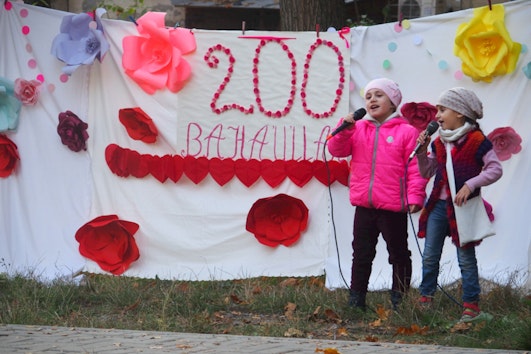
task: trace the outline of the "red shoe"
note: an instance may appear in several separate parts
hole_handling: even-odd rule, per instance
[[[462,316],[459,322],[470,322],[477,318],[481,313],[481,311],[477,303],[477,302],[472,303],[470,302],[464,302],[463,304],[464,310],[462,314]]]
[[[421,296],[419,299],[418,304],[421,309],[428,309],[432,307],[433,303],[433,297],[431,296]]]

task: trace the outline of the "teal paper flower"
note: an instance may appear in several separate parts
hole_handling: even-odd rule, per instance
[[[0,77],[0,132],[4,132],[13,131],[18,127],[19,119],[19,115],[22,104],[15,96],[14,87],[14,82],[4,78]]]

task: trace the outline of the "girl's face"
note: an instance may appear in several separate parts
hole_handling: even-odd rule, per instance
[[[441,128],[447,130],[454,130],[463,126],[466,120],[465,116],[449,108],[443,106],[437,105],[437,112],[436,117]]]
[[[365,93],[365,103],[367,112],[375,119],[382,122],[392,114],[396,111],[396,107],[392,103],[387,95],[381,90],[377,88],[374,88]]]

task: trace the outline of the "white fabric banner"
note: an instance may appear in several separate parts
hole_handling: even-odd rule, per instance
[[[472,10],[410,20],[410,27],[391,24],[352,28],[349,34],[337,32],[320,33],[318,39],[315,32],[254,32],[193,30],[198,49],[182,56],[192,67],[192,77],[177,94],[164,88],[151,95],[142,90],[122,69],[123,37],[139,35],[134,23],[103,19],[103,26],[110,49],[101,62],[79,68],[69,77],[61,74],[62,63],[50,53],[51,43],[59,31],[62,18],[68,13],[5,1],[0,9],[0,77],[14,81],[18,78],[43,81],[38,104],[21,108],[18,130],[6,134],[18,147],[20,161],[13,175],[0,179],[0,258],[8,273],[31,271],[50,279],[71,275],[77,271],[104,272],[96,263],[81,256],[74,235],[81,226],[98,216],[114,214],[141,226],[134,236],[141,256],[123,275],[169,279],[199,280],[232,279],[260,276],[305,276],[326,274],[328,288],[345,287],[350,277],[352,228],[354,209],[348,202],[348,187],[336,180],[329,188],[307,169],[310,163],[322,161],[325,138],[343,115],[364,105],[360,92],[369,79],[385,76],[398,81],[404,97],[402,103],[427,101],[434,103],[441,91],[456,85],[473,89],[483,101],[485,116],[480,123],[486,135],[498,127],[512,126],[522,138],[522,151],[503,162],[504,174],[501,180],[483,190],[483,196],[494,206],[497,236],[484,241],[477,251],[481,277],[507,282],[516,271],[523,276],[518,283],[526,283],[531,247],[531,226],[525,222],[529,205],[526,172],[530,170],[529,145],[531,127],[525,120],[524,102],[531,93],[531,82],[524,69],[531,62],[529,51],[531,4],[528,0],[505,3],[505,23],[513,40],[524,45],[514,73],[494,78],[491,83],[475,82],[460,73],[461,61],[452,54],[456,27],[472,18]],[[111,144],[157,158],[167,156],[176,159],[190,157],[199,167],[202,162],[226,159],[243,164],[238,174],[222,185],[209,173],[194,182],[185,172],[176,182],[150,174],[141,178],[115,175],[106,161],[106,150]],[[245,229],[247,213],[255,201],[282,193],[301,199],[309,209],[308,227],[297,242],[290,246],[267,247]],[[89,124],[87,150],[74,153],[62,144],[57,132],[58,114],[69,109]],[[118,118],[120,109],[139,107],[157,124],[157,143],[149,144],[130,138]],[[293,175],[273,187],[260,176],[254,182],[252,170],[262,160],[281,160],[290,164]],[[374,289],[389,287],[391,278],[384,241],[380,241],[369,286]],[[448,241],[443,257],[441,281],[448,282],[460,278],[454,247]],[[418,215],[413,216],[409,242],[413,256],[414,284],[420,279],[421,264],[414,233]],[[346,70],[346,82],[341,83],[340,65]],[[214,56],[218,59],[217,66],[208,65]],[[225,105],[237,108],[216,112]],[[318,40],[331,44],[314,47]],[[299,176],[304,182],[294,183]]]

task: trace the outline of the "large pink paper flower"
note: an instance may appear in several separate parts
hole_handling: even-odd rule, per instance
[[[497,155],[499,160],[502,161],[508,160],[514,154],[519,153],[522,149],[521,145],[522,139],[516,132],[512,127],[502,127],[494,129],[487,137],[493,144],[493,148]]]
[[[275,247],[281,244],[285,246],[290,246],[296,242],[300,237],[302,232],[307,229],[308,217],[308,209],[305,204],[301,200],[285,194],[279,194],[275,196],[260,199],[255,202],[248,213],[246,225],[247,231],[253,233],[259,242],[270,247]]]
[[[94,261],[104,270],[110,272],[115,275],[120,275],[128,269],[131,263],[137,260],[140,255],[136,242],[133,236],[139,229],[139,225],[133,222],[122,220],[115,215],[105,215],[96,218],[88,222],[77,230],[75,238],[79,243],[79,251],[81,255]]]
[[[122,39],[123,48],[122,65],[126,73],[147,93],[152,94],[166,86],[171,92],[179,92],[191,75],[191,67],[182,55],[196,51],[196,43],[194,35],[190,30],[183,28],[166,28],[164,24],[165,13],[153,12],[148,12],[137,20],[137,28],[140,36],[127,36]]]
[[[401,114],[407,119],[410,124],[416,128],[420,132],[425,130],[428,125],[431,121],[436,121],[436,117],[437,109],[436,107],[427,102],[408,102],[401,107]]]

